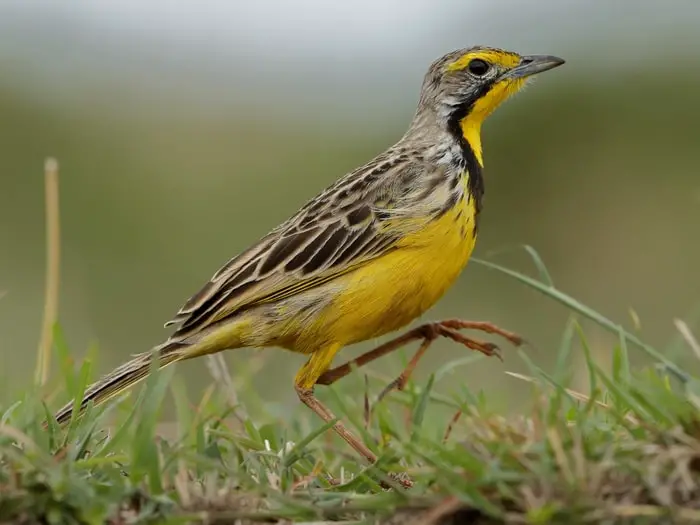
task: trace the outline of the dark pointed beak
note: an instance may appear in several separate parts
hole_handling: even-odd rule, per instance
[[[555,56],[541,55],[531,55],[529,56],[523,56],[519,65],[504,74],[502,78],[505,79],[515,79],[527,77],[555,68],[565,63],[563,59]]]

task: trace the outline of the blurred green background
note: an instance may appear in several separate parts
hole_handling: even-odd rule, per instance
[[[559,288],[635,330],[631,308],[639,318],[642,338],[665,349],[675,335],[673,318],[691,319],[699,304],[700,160],[700,3],[692,1],[400,1],[337,3],[311,2],[146,2],[112,0],[100,2],[3,2],[0,6],[0,292],[0,363],[4,397],[31,381],[42,311],[44,279],[44,216],[43,161],[51,154],[61,165],[62,270],[60,320],[77,358],[93,343],[100,345],[98,371],[103,372],[168,336],[161,325],[227,260],[286,218],[327,184],[384,149],[402,134],[413,113],[423,73],[432,59],[450,50],[478,43],[566,57],[567,65],[541,77],[534,86],[499,110],[485,125],[486,199],[477,255],[534,274],[532,262],[517,245],[529,244],[539,251]],[[531,357],[548,368],[569,314],[563,307],[506,277],[472,263],[457,284],[426,318],[457,317],[491,320],[525,335],[537,346]],[[494,394],[504,406],[518,407],[522,385],[503,374],[504,370],[527,370],[512,350],[505,346],[506,362],[483,361],[453,373],[446,390],[462,385]],[[291,381],[303,357],[265,350],[263,367],[251,380],[273,407],[296,403]],[[465,351],[441,341],[420,366],[421,377]],[[179,365],[195,392],[210,381],[203,362]],[[608,363],[611,339],[593,328],[588,335],[598,358]],[[240,369],[254,352],[242,349],[226,356],[233,369]],[[398,363],[390,359],[376,366],[398,374]],[[340,354],[349,357],[371,346],[369,342]]]

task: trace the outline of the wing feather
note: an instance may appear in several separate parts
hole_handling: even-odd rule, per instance
[[[185,338],[222,319],[257,305],[277,301],[319,286],[359,267],[391,250],[405,234],[401,227],[402,220],[392,211],[411,209],[405,205],[423,191],[419,180],[405,175],[420,172],[411,162],[411,155],[394,156],[385,154],[340,180],[302,208],[297,214],[271,232],[243,253],[227,262],[198,293],[192,296],[169,324],[180,324],[172,338]],[[413,219],[404,222],[413,230],[420,225]],[[391,176],[390,170],[399,170],[401,177]]]

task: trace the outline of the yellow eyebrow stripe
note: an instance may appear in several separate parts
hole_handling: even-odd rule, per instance
[[[520,56],[516,54],[503,51],[489,50],[477,50],[479,51],[468,52],[447,66],[447,71],[458,71],[464,69],[473,59],[480,59],[490,63],[502,66],[506,68],[511,68],[517,66],[520,61]]]

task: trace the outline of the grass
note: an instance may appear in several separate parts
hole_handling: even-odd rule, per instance
[[[676,321],[686,358],[682,366],[615,323],[557,289],[535,251],[527,248],[538,270],[538,279],[485,261],[478,263],[508,275],[566,305],[571,311],[552,372],[543,371],[523,352],[517,353],[529,366],[530,374],[510,374],[532,386],[531,408],[517,418],[504,418],[490,408],[488,398],[463,389],[453,396],[440,392],[440,377],[464,361],[455,361],[438,370],[425,383],[410,382],[403,392],[394,392],[367,414],[370,394],[359,395],[357,377],[318,391],[379,456],[378,464],[366,467],[316,419],[295,420],[287,426],[247,412],[237,396],[238,378],[232,377],[219,357],[208,361],[215,381],[201,399],[191,399],[174,369],[154,370],[143,386],[124,398],[93,409],[59,429],[51,415],[60,400],[80,398],[92,376],[93,355],[76,364],[53,318],[44,320],[54,331],[42,340],[37,361],[40,371],[48,365],[47,339],[61,373],[54,378],[37,373],[37,383],[12,404],[0,408],[0,523],[96,524],[147,523],[306,523],[373,523],[413,525],[511,523],[700,523],[700,383],[691,363],[700,356],[700,348],[689,325]],[[609,365],[594,361],[581,320],[585,318],[616,336]],[[584,355],[588,386],[585,393],[571,390],[572,358],[577,351]],[[177,416],[172,426],[162,424],[159,411],[167,397],[173,400]],[[415,482],[410,490],[397,486],[388,473],[405,473]],[[650,365],[637,369],[630,367],[630,354],[643,352]],[[372,374],[367,390],[378,391],[386,379]]]

